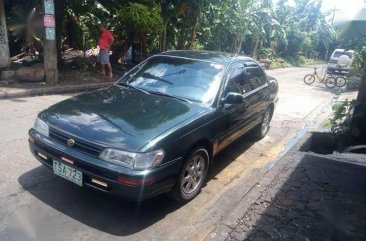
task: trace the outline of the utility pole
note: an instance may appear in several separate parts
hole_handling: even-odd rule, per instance
[[[44,62],[45,80],[47,83],[54,84],[58,82],[58,73],[57,60],[56,37],[55,12],[54,0],[43,0],[44,18]]]
[[[341,9],[337,9],[335,6],[334,9],[330,10],[332,11],[331,26],[334,27],[335,14],[337,10],[338,11]]]
[[[10,65],[10,57],[8,39],[8,35],[6,23],[5,13],[5,9],[4,0],[0,0],[0,68],[8,68]]]

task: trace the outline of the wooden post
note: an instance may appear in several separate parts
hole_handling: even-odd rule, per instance
[[[4,0],[0,0],[0,68],[6,68],[10,66],[10,58],[8,40],[8,36],[6,23],[5,12]]]
[[[43,0],[44,12],[44,62],[45,80],[47,83],[54,84],[58,82],[57,54],[56,43],[56,32],[55,17],[55,13],[54,0]]]

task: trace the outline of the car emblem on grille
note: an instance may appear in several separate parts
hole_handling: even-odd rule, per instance
[[[71,139],[69,139],[68,138],[67,143],[69,146],[74,146],[75,144],[75,140]]]

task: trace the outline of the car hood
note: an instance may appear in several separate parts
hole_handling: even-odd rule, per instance
[[[110,86],[112,87],[80,95],[61,102],[51,107],[40,114],[40,117],[48,123],[52,127],[62,131],[72,136],[102,145],[130,151],[136,151],[161,134],[173,127],[199,113],[205,108],[201,105],[196,103],[190,103],[172,98],[143,93],[141,91],[118,86]]]

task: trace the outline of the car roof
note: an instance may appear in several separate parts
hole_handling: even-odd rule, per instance
[[[196,50],[176,50],[172,51],[169,51],[158,54],[161,56],[170,56],[175,57],[192,59],[196,60],[207,61],[219,64],[226,65],[227,65],[235,60],[249,60],[254,61],[252,58],[235,54],[223,52],[210,51]]]

